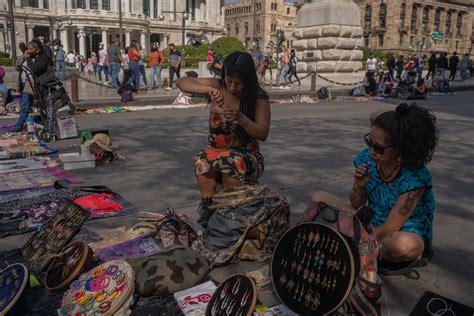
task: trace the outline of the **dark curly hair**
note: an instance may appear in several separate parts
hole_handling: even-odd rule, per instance
[[[397,106],[395,110],[385,112],[378,115],[374,118],[371,123],[373,127],[378,127],[388,132],[388,137],[386,141],[391,144],[397,149],[400,154],[401,162],[402,166],[408,168],[419,168],[431,161],[434,152],[439,138],[439,132],[436,122],[436,118],[431,110],[417,106],[416,102],[410,105],[404,103]]]

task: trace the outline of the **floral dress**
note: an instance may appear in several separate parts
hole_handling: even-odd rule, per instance
[[[246,184],[255,184],[262,173],[264,169],[263,157],[259,150],[259,141],[249,136],[245,130],[237,123],[234,122],[230,123],[225,121],[220,113],[212,111],[210,116],[209,127],[208,146],[196,155],[195,172],[196,176],[211,172],[225,173],[236,180]]]

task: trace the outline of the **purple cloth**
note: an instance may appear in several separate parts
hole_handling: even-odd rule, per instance
[[[150,237],[140,237],[109,247],[97,249],[94,254],[103,262],[119,259],[124,260],[133,258],[150,256],[161,252],[161,248],[157,245],[154,239]]]

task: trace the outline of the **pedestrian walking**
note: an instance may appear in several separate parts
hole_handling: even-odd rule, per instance
[[[448,67],[448,61],[446,53],[442,53],[439,58],[438,61],[438,70],[440,74],[441,78],[445,79],[445,73]]]
[[[272,83],[272,75],[271,60],[268,52],[264,57],[263,61],[263,65],[262,78],[264,83],[265,81],[266,71],[269,70],[270,74],[270,86]]]
[[[294,76],[297,80],[298,82],[298,86],[301,86],[301,82],[297,74],[297,59],[294,48],[293,50],[292,48],[289,61],[289,72],[288,79],[290,82],[291,85],[293,83],[291,79]]]
[[[284,46],[283,53],[281,59],[282,66],[280,76],[280,84],[286,85],[288,83],[288,79],[289,61],[289,56],[288,49],[285,47]]]
[[[97,69],[98,74],[98,78],[99,82],[102,82],[102,71],[104,74],[106,83],[108,80],[109,82],[109,63],[107,51],[105,50],[104,45],[105,44],[101,43],[99,45],[99,54],[98,71]]]
[[[146,86],[148,85],[147,81],[146,72],[146,67],[145,58],[146,54],[144,49],[140,46],[140,51],[141,57],[138,63],[139,69],[139,71],[145,85]]]
[[[76,65],[76,56],[73,51],[71,51],[66,55],[66,59],[67,65],[71,67],[75,67]]]
[[[170,43],[169,46],[170,51],[169,60],[169,85],[166,89],[171,91],[172,87],[175,73],[178,79],[181,78],[180,74],[180,70],[182,59],[182,54],[177,49],[176,51],[176,47],[174,43]]]
[[[459,62],[459,57],[457,56],[457,52],[454,52],[452,56],[450,57],[449,62],[450,77],[449,78],[450,81],[454,81],[456,75]]]
[[[118,78],[123,60],[119,46],[120,45],[120,41],[116,40],[112,42],[112,44],[108,47],[107,52],[107,53],[109,64],[109,68],[111,76],[112,83],[112,87],[114,88],[118,88],[119,84]]]
[[[393,81],[395,79],[394,74],[396,66],[396,60],[393,54],[394,53],[389,53],[389,55],[387,59],[387,63],[388,71],[389,74]]]
[[[417,67],[418,79],[422,79],[423,77],[423,72],[425,63],[427,56],[425,55],[418,57]]]
[[[128,66],[131,73],[131,78],[129,79],[129,83],[134,83],[136,89],[138,90],[140,87],[140,73],[138,61],[142,58],[141,55],[138,43],[136,40],[132,40],[129,47],[128,52]]]
[[[161,73],[162,69],[162,64],[164,63],[165,59],[163,54],[159,49],[158,45],[154,43],[151,47],[150,58],[150,83],[153,87],[162,85]]]
[[[469,67],[469,62],[470,62],[468,53],[465,53],[463,56],[459,66],[461,76],[462,80],[466,80],[467,78],[467,70]]]
[[[55,74],[57,79],[60,80],[64,72],[65,66],[65,57],[66,53],[63,49],[63,45],[58,45],[55,50],[54,52],[55,64],[56,68],[55,69]]]
[[[97,75],[97,66],[98,62],[96,53],[92,52],[91,56],[92,72],[92,73],[94,76]]]
[[[430,76],[431,74],[431,80],[433,79],[435,74],[438,61],[436,54],[437,53],[432,53],[428,61],[428,74],[427,74],[425,79],[428,79]]]
[[[371,54],[369,58],[367,59],[366,64],[366,68],[367,72],[369,72],[373,74],[375,74],[377,70],[377,67],[378,63],[377,58],[373,55],[375,54]]]
[[[405,56],[401,55],[397,58],[396,62],[397,76],[397,80],[400,82],[404,67],[404,57]]]

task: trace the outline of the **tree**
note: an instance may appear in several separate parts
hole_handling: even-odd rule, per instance
[[[241,41],[234,37],[221,37],[213,42],[210,47],[213,51],[220,54],[224,57],[225,57],[232,52],[237,51],[241,51],[245,53],[246,49],[245,47]]]

